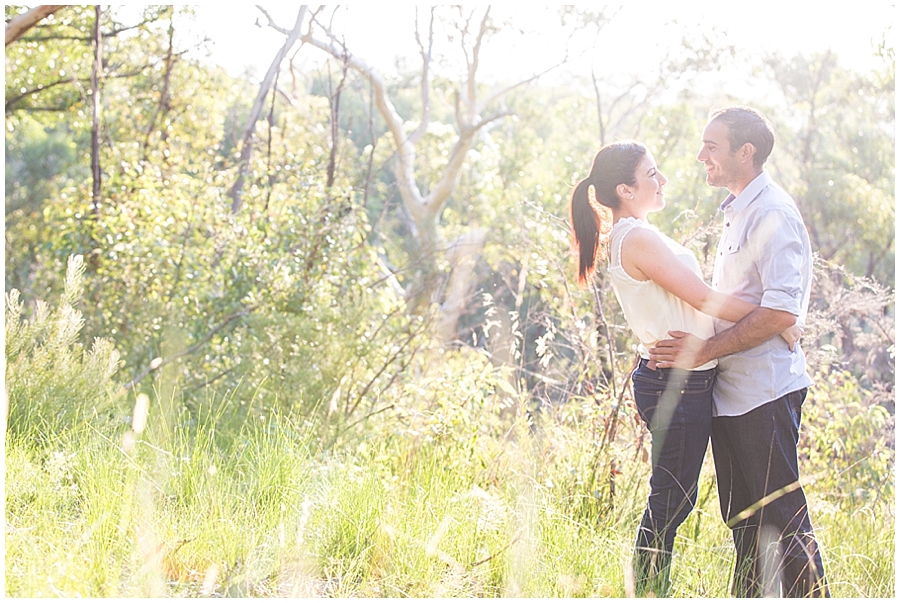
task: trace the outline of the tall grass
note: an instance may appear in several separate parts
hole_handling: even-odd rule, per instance
[[[16,437],[7,441],[7,479],[6,594],[10,596],[171,596],[175,595],[444,597],[465,596],[624,596],[631,545],[646,491],[648,468],[640,459],[620,465],[616,495],[586,512],[564,485],[570,472],[552,447],[541,448],[527,429],[519,430],[525,439],[501,444],[472,459],[472,450],[453,443],[385,436],[358,448],[312,455],[307,440],[295,440],[296,424],[274,417],[266,422],[252,422],[226,444],[216,444],[215,425],[209,420],[181,428],[167,450],[142,440],[129,455],[115,439],[91,430],[69,432],[40,447]],[[878,597],[893,594],[893,510],[887,501],[844,511],[829,500],[829,492],[809,497],[834,596]],[[674,596],[727,596],[732,559],[729,535],[719,519],[710,466],[700,488],[707,495],[682,529],[676,544],[673,580]]]
[[[13,597],[261,596],[270,597],[620,597],[628,595],[628,569],[635,532],[649,487],[648,441],[631,408],[603,397],[575,398],[565,405],[534,410],[514,389],[497,385],[507,377],[477,353],[454,352],[425,358],[379,405],[393,408],[327,439],[313,422],[267,410],[284,406],[242,404],[259,397],[252,386],[210,396],[200,407],[183,402],[175,373],[163,373],[154,391],[120,397],[111,386],[58,388],[68,368],[31,362],[32,357],[49,358],[37,347],[24,345],[7,314],[7,353],[11,422],[6,437],[6,595]],[[830,378],[819,387],[832,398],[809,416],[801,445],[806,473],[819,478],[806,486],[834,597],[893,597],[894,590],[893,450],[885,414],[866,405],[846,376]],[[719,514],[711,458],[702,473],[698,506],[678,533],[672,576],[674,597],[728,597],[733,551]],[[86,372],[96,376],[104,357],[73,354]],[[38,381],[51,385],[39,392],[40,408],[23,414]],[[58,409],[71,403],[105,412],[61,414]],[[841,400],[860,411],[852,416],[840,414]]]
[[[190,596],[194,595],[384,597],[520,596],[525,597],[626,596],[627,569],[649,470],[640,459],[622,465],[614,498],[579,505],[564,485],[569,471],[554,447],[542,448],[528,429],[519,430],[523,440],[508,441],[474,459],[463,446],[391,436],[329,454],[311,454],[307,440],[295,440],[296,426],[284,418],[249,423],[234,439],[219,445],[211,419],[181,430],[167,451],[143,439],[130,455],[116,441],[97,431],[72,431],[40,447],[15,437],[7,441],[6,595],[11,596]],[[893,510],[886,501],[845,511],[829,500],[829,492],[809,497],[834,596],[881,597],[893,594]],[[701,485],[701,503],[681,530],[676,544],[673,577],[673,596],[726,597],[733,556],[728,533],[720,521],[709,463]]]

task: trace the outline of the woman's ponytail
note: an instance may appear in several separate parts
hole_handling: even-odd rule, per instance
[[[612,209],[618,208],[619,200],[615,189],[618,184],[624,183],[633,186],[635,182],[635,170],[647,151],[644,146],[633,141],[625,141],[610,144],[601,149],[595,157],[588,177],[578,182],[573,191],[570,204],[570,216],[573,234],[573,246],[579,262],[577,282],[580,286],[586,286],[599,261],[605,260],[608,242],[613,223]]]
[[[573,190],[570,205],[570,219],[574,235],[573,244],[578,260],[578,274],[577,281],[579,285],[586,286],[589,278],[594,271],[598,255],[601,251],[601,221],[594,207],[596,200],[592,204],[590,191],[593,191],[593,187],[587,178],[580,181]]]

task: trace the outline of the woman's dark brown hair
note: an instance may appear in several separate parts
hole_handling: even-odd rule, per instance
[[[620,201],[615,188],[620,184],[634,185],[636,169],[648,151],[645,146],[633,141],[623,141],[609,144],[601,149],[594,158],[591,170],[587,177],[577,183],[572,193],[570,205],[570,217],[573,233],[573,245],[579,260],[577,283],[581,286],[586,286],[595,269],[597,261],[605,258],[607,239],[612,226],[611,209],[618,209]]]

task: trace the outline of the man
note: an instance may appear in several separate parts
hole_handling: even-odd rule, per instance
[[[746,107],[732,107],[712,113],[702,136],[702,148],[696,158],[706,165],[708,185],[727,188],[730,193],[720,207],[724,214],[724,226],[715,261],[713,288],[761,306],[736,324],[716,319],[716,335],[706,341],[682,332],[671,332],[672,339],[659,342],[649,353],[659,367],[693,368],[715,358],[719,359],[711,437],[722,516],[733,533],[736,556],[733,594],[740,597],[769,596],[830,596],[799,477],[797,445],[802,403],[812,382],[806,371],[805,358],[798,344],[793,351],[777,334],[795,325],[803,326],[809,302],[812,260],[808,235],[798,210],[791,197],[775,184],[763,166],[773,147],[775,138],[769,121],[757,111]]]

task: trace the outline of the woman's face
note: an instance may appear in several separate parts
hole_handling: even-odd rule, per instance
[[[638,215],[644,215],[651,212],[661,210],[665,205],[665,200],[663,188],[667,180],[657,167],[652,154],[648,152],[637,166],[635,174],[635,184],[630,187],[633,198],[629,195],[624,201],[631,206]]]

